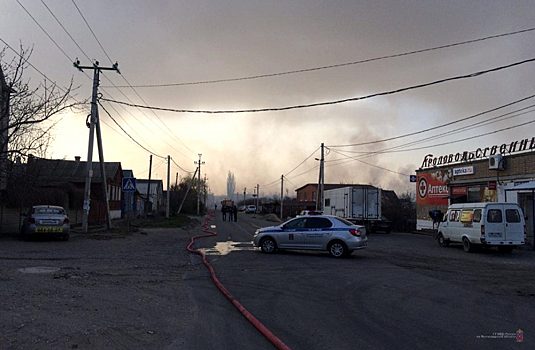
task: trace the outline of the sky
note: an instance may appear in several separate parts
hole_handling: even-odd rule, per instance
[[[441,46],[534,28],[535,10],[532,0],[447,0],[369,0],[302,0],[284,1],[226,0],[164,1],[0,0],[0,38],[12,47],[34,47],[29,62],[63,88],[73,79],[78,100],[91,97],[92,71],[78,72],[71,63],[78,58],[83,66],[97,60],[105,68],[118,61],[121,73],[103,71],[99,91],[105,99],[177,110],[236,110],[286,107],[341,100],[390,91],[503,66],[535,57],[535,30],[437,50],[326,69],[309,70]],[[212,193],[225,195],[228,172],[234,173],[237,191],[250,193],[258,183],[261,195],[280,194],[280,177],[285,174],[284,191],[293,196],[296,188],[317,181],[321,142],[325,147],[325,183],[349,183],[370,184],[401,193],[416,190],[408,178],[420,167],[426,154],[440,155],[472,150],[535,136],[534,123],[481,137],[476,136],[534,120],[532,112],[408,147],[417,148],[442,143],[446,145],[402,152],[381,153],[355,160],[359,153],[399,146],[461,127],[465,127],[534,104],[534,99],[465,122],[400,139],[352,147],[335,146],[382,140],[434,127],[492,109],[534,94],[535,64],[531,62],[483,75],[351,102],[281,111],[212,114],[168,112],[137,108],[103,101],[103,106],[132,137],[151,152],[140,147],[121,131],[101,108],[105,161],[121,161],[123,169],[132,169],[137,178],[148,178],[149,154],[153,154],[152,178],[166,179],[167,165],[163,157],[171,156],[171,182],[193,170],[202,153],[202,176],[206,175]],[[85,124],[89,108],[55,117],[54,141],[47,157],[57,159],[87,159],[89,131]],[[32,86],[43,82],[44,77],[30,67],[24,73]],[[232,80],[261,75],[273,76],[251,79]],[[63,51],[58,48],[35,21],[42,27]],[[15,54],[8,48],[4,60]],[[308,71],[290,74],[277,74],[299,70]],[[95,146],[93,159],[99,159]]]

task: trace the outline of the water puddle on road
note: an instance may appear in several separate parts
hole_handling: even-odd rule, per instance
[[[204,248],[199,250],[203,251],[207,255],[226,255],[233,251],[237,251],[254,250],[253,242],[241,242],[227,241],[225,242],[217,242],[215,247],[211,248]]]

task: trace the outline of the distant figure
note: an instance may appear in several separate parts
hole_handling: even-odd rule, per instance
[[[217,204],[215,204],[215,210],[217,210]]]
[[[225,206],[223,206],[221,207],[222,217],[223,221],[226,221],[226,210]]]
[[[234,219],[235,222],[237,222],[237,214],[238,212],[237,207],[235,204],[232,209],[232,215]]]

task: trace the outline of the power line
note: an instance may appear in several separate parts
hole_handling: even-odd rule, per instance
[[[244,77],[203,81],[179,83],[159,84],[153,84],[139,85],[133,86],[138,88],[157,87],[167,87],[193,85],[208,84],[228,82],[248,80],[271,77],[308,72],[329,69],[336,68],[365,63],[387,59],[400,57],[447,48],[498,38],[533,31],[535,30],[535,28],[527,28],[529,29],[520,30],[512,32],[499,34],[476,39],[438,46],[434,47],[378,57],[351,62],[317,67],[304,69],[294,70],[283,72],[257,75]],[[114,86],[118,88],[133,87],[129,85],[130,86]]]
[[[113,62],[94,32],[91,27],[89,23],[79,8],[76,4],[74,0],[72,1],[78,12],[81,16],[95,39],[106,56],[110,61],[113,65]],[[151,111],[156,117],[166,128],[171,134],[167,134],[167,135],[175,138],[179,142],[187,149],[193,154],[195,154],[180,138],[173,133],[173,132],[153,110]],[[137,96],[141,99],[144,104],[149,105],[143,98],[124,76],[122,73],[121,76],[125,81],[132,89]],[[148,119],[161,130],[165,132],[161,127],[141,111],[144,116]],[[189,158],[171,145],[166,142],[169,146],[185,157]],[[133,103],[125,94],[121,92],[123,96],[127,97],[127,100]],[[117,86],[111,80],[107,79],[115,87]]]
[[[429,131],[434,130],[455,124],[464,121],[472,119],[480,116],[486,114],[496,111],[527,100],[535,97],[535,95],[532,95],[506,104],[495,108],[478,113],[473,115],[440,125],[401,135],[384,139],[359,143],[342,145],[331,145],[327,147],[334,148],[351,147],[378,143],[390,141],[411,136]]]
[[[86,24],[96,40],[99,45],[105,54],[112,64],[114,63],[111,59],[110,57],[104,49],[100,42],[91,28],[89,24],[80,10],[76,4],[74,0],[72,0],[73,3],[76,8]]]
[[[135,143],[150,154],[152,154],[160,158],[165,159],[166,157],[157,154],[151,151],[142,145],[136,140],[119,124],[111,115],[100,102],[99,100],[98,102],[101,107],[112,120],[128,137]]]
[[[534,62],[535,58],[531,58],[529,59],[490,69],[464,75],[442,79],[428,83],[419,84],[385,92],[376,93],[369,95],[332,101],[307,104],[282,107],[238,110],[197,110],[177,109],[139,105],[110,99],[102,98],[102,100],[133,107],[165,111],[179,113],[191,113],[214,114],[225,114],[248,113],[281,111],[306,108],[338,104],[357,101],[385,95],[395,94],[406,91],[430,86],[440,84],[445,82],[475,77],[489,73],[528,63]]]
[[[409,174],[406,174],[389,169],[376,165],[366,162],[351,156],[349,156],[337,150],[334,150],[332,151],[343,156],[347,158],[352,159],[367,165],[373,167],[386,171],[400,175],[409,176]]]
[[[284,175],[286,176],[290,175],[290,174],[303,164],[309,159],[317,152],[320,147],[318,147],[306,158],[300,163],[290,171]]]
[[[445,137],[449,135],[454,134],[465,132],[477,128],[482,127],[498,122],[510,119],[533,112],[533,110],[527,110],[534,107],[535,105],[531,105],[526,107],[510,112],[493,117],[481,122],[472,124],[435,135],[430,136],[422,139],[383,149],[378,151],[354,151],[344,150],[345,153],[357,153],[363,155],[363,157],[367,157],[379,154],[388,153],[393,149],[403,148],[407,147],[411,145],[422,143],[432,140]],[[522,113],[517,113],[521,111],[526,111]],[[507,116],[507,118],[503,118]]]
[[[181,170],[187,173],[191,173],[190,174],[194,172],[192,171],[188,171],[184,169],[179,165],[177,164],[173,158],[171,158],[171,161]]]

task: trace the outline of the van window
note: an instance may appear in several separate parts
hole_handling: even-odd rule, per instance
[[[469,209],[470,210],[463,210],[461,216],[460,221],[464,223],[465,222],[472,222],[473,216],[473,210]]]
[[[458,222],[460,217],[460,210],[453,210],[450,212],[449,221],[452,222]]]
[[[481,217],[482,211],[481,209],[477,209],[475,210],[474,211],[473,218],[473,222],[479,222],[481,221]]]
[[[511,223],[517,223],[521,222],[521,218],[519,213],[517,209],[506,209],[506,222]]]
[[[502,216],[502,211],[499,209],[490,209],[487,214],[487,222],[492,223],[500,223],[503,221]]]

